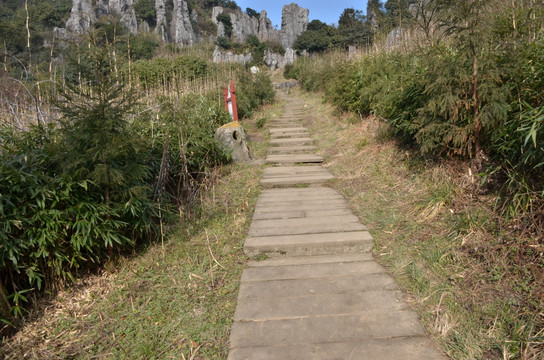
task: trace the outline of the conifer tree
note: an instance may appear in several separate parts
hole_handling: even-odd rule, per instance
[[[107,34],[103,30],[92,33],[84,46],[79,47],[83,53],[79,55],[79,61],[73,64],[81,74],[83,84],[68,83],[58,104],[63,116],[62,123],[66,150],[63,162],[65,174],[77,181],[89,180],[101,190],[104,202],[108,204],[126,201],[134,196],[141,196],[144,189],[141,185],[147,174],[148,170],[140,156],[142,145],[141,139],[131,133],[128,116],[134,109],[137,99],[134,92],[128,89],[114,71],[113,45],[109,42]]]

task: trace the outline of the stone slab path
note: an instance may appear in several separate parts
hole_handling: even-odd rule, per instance
[[[265,169],[261,184],[264,188],[258,200],[244,250],[249,256],[268,255],[266,260],[250,262],[242,275],[237,307],[231,332],[229,360],[249,359],[262,360],[310,359],[437,360],[448,359],[426,335],[416,313],[410,308],[392,277],[369,254],[373,240],[368,230],[350,210],[346,201],[340,193],[325,186],[324,182],[334,177],[329,171],[314,163],[321,163],[324,159],[312,153],[315,149],[307,129],[303,128],[304,104],[300,101],[291,99],[285,107],[285,115],[270,125],[271,145],[267,162],[276,165]]]

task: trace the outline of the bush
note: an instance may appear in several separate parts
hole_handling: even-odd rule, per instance
[[[237,85],[237,102],[238,114],[240,118],[251,117],[255,109],[262,105],[274,103],[275,98],[275,92],[269,76],[262,73],[239,76],[239,82]]]

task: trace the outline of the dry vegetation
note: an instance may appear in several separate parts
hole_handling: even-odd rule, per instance
[[[453,359],[541,359],[544,355],[544,302],[543,249],[538,238],[529,236],[513,222],[508,222],[498,216],[494,209],[496,198],[479,187],[481,179],[471,173],[468,163],[457,161],[437,163],[423,161],[416,155],[399,147],[390,137],[385,124],[372,117],[362,119],[350,114],[338,116],[331,106],[319,102],[313,95],[301,94],[308,102],[314,118],[308,117],[307,123],[312,129],[328,167],[337,178],[329,183],[348,198],[353,210],[370,229],[375,241],[373,252],[376,258],[390,269],[423,319],[427,329]]]

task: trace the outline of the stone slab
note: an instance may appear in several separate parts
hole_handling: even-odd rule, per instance
[[[338,209],[318,210],[294,210],[276,211],[266,212],[254,213],[253,220],[278,219],[289,219],[309,217],[318,217],[330,215],[336,216],[337,215],[351,215],[351,211],[347,209],[337,208]]]
[[[361,262],[333,263],[319,264],[292,265],[263,267],[253,267],[245,269],[241,278],[242,282],[275,280],[305,279],[326,278],[342,276],[348,277],[382,273],[385,273],[385,269],[380,265],[373,261],[363,261]]]
[[[261,321],[286,319],[349,314],[353,316],[363,315],[370,310],[379,312],[404,310],[409,306],[402,300],[402,291],[396,291],[382,291],[354,292],[335,294],[293,296],[285,292],[283,297],[264,297],[257,299],[238,299],[238,305],[234,317],[234,321]]]
[[[282,235],[312,234],[323,233],[351,232],[368,230],[366,227],[358,222],[350,222],[348,223],[330,223],[299,225],[285,226],[280,228],[276,227],[258,228],[250,228],[248,235],[252,237],[258,237]]]
[[[269,129],[270,134],[277,134],[297,132],[306,132],[308,131],[307,128],[303,127],[284,127],[286,128],[281,128]]]
[[[229,354],[228,360],[275,360],[298,359],[327,360],[335,359],[368,360],[445,360],[449,358],[438,350],[430,340],[422,336],[413,336],[409,337],[403,337],[363,340],[343,342],[330,342],[306,344],[286,345],[278,344],[262,347],[235,348]]]
[[[270,229],[287,228],[296,226],[303,227],[317,227],[324,224],[333,224],[338,225],[354,223],[359,223],[359,218],[353,215],[332,215],[330,216],[297,218],[291,219],[264,219],[262,220],[254,219],[250,227],[250,231],[260,229]]]
[[[318,317],[303,317],[270,321],[254,321],[234,322],[231,333],[230,342],[232,348],[249,347],[272,346],[280,344],[285,345],[292,345],[308,343],[322,343],[346,341],[378,339],[398,337],[419,336],[423,335],[423,330],[415,312],[402,310],[381,312],[371,311],[356,315],[349,314]]]
[[[367,252],[371,250],[373,244],[373,240],[370,234],[365,231],[352,231],[354,232],[303,234],[251,237],[247,238],[244,245],[244,252],[250,256],[255,256],[259,254],[264,253],[274,256],[277,254],[300,257],[302,255],[321,255],[359,253]]]
[[[283,154],[279,155],[268,155],[265,161],[268,163],[322,163],[324,159],[322,156],[311,154]]]
[[[372,275],[348,277],[341,276],[322,279],[305,279],[268,281],[243,283],[240,286],[238,299],[249,299],[272,298],[283,297],[287,294],[290,296],[303,296],[316,295],[339,294],[355,292],[384,291],[398,290],[398,287],[389,274],[372,274]]]
[[[326,175],[306,176],[290,177],[267,179],[261,179],[260,183],[263,185],[275,186],[284,185],[309,184],[316,184],[323,183],[333,178],[333,175],[324,174]]]
[[[303,144],[312,143],[313,141],[314,140],[308,137],[299,137],[297,138],[291,138],[271,139],[269,144],[274,145],[281,145],[285,144],[289,145],[296,144]]]
[[[356,254],[334,255],[304,256],[300,256],[292,257],[286,256],[257,261],[258,260],[250,261],[246,264],[250,267],[269,267],[273,266],[296,265],[322,264],[333,263],[342,263],[366,261],[375,261],[371,253],[357,253]]]
[[[280,154],[299,153],[304,153],[316,151],[317,147],[312,145],[302,145],[300,146],[294,146],[274,147],[270,147],[268,153],[271,154]]]

